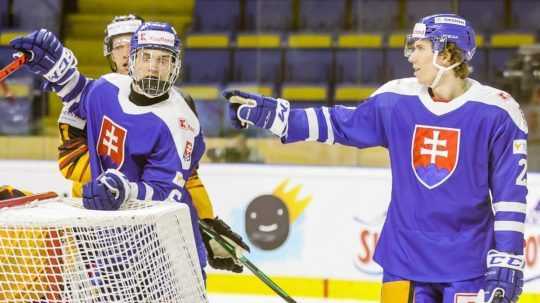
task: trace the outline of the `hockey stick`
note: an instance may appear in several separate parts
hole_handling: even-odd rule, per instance
[[[199,220],[199,224],[204,232],[222,246],[231,256],[239,261],[251,271],[258,278],[288,303],[296,303],[296,301],[290,296],[263,272],[257,267],[248,259],[242,255],[238,255],[234,247],[226,240],[219,234],[215,232],[212,228],[205,223]]]
[[[14,60],[13,60],[7,65],[0,70],[0,82],[1,82],[11,74],[20,69],[28,60],[28,55],[27,55],[23,53],[18,53],[17,55],[16,53]]]
[[[0,208],[7,207],[11,207],[24,205],[35,201],[44,200],[54,198],[59,196],[55,192],[49,191],[51,192],[47,192],[25,196],[3,200],[0,200]]]

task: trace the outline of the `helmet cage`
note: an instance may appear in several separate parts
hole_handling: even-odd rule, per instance
[[[181,61],[178,55],[166,48],[159,48],[147,46],[138,48],[130,54],[129,63],[129,74],[132,78],[135,87],[138,92],[150,98],[154,98],[167,93],[177,80],[181,69]],[[164,62],[162,57],[155,58],[156,52],[147,52],[147,50],[154,50],[157,49],[171,53],[166,62]],[[151,70],[155,72],[147,72]],[[145,56],[142,58],[139,56]]]
[[[427,38],[414,37],[414,35],[407,35],[406,38],[404,50],[404,56],[408,58],[412,53],[414,50],[414,43],[419,40],[426,39],[430,41],[431,41],[432,49],[434,53],[440,54],[445,48],[448,42],[448,38],[445,36],[435,36],[428,38]]]

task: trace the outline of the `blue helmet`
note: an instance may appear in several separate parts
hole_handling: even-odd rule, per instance
[[[141,47],[159,49],[163,49],[171,51],[173,54],[177,55],[180,53],[181,43],[179,38],[174,28],[170,24],[157,22],[147,22],[140,25],[131,37],[130,54],[131,54]]]
[[[129,74],[133,78],[136,90],[141,93],[151,98],[165,94],[172,86],[176,81],[179,75],[181,65],[180,56],[181,42],[173,27],[167,23],[151,22],[146,22],[139,27],[133,34],[131,38],[129,64]],[[154,50],[164,50],[170,54],[163,56]],[[141,53],[144,53],[147,58],[143,60]],[[150,58],[155,55],[155,59]]]
[[[463,53],[465,61],[470,61],[474,56],[476,48],[475,32],[467,21],[463,18],[455,14],[438,14],[429,16],[423,18],[415,24],[412,34],[407,36],[407,40],[405,50],[405,57],[411,53],[411,48],[412,42],[421,39],[429,39],[432,43],[434,53],[439,53],[443,51],[447,43],[454,43]]]

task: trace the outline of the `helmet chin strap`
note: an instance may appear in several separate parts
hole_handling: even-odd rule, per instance
[[[439,53],[438,51],[435,51],[433,57],[432,64],[436,67],[438,71],[436,76],[429,87],[433,89],[438,85],[444,73],[453,69],[461,64],[463,62],[458,62],[446,67],[439,65],[436,61],[438,57]]]

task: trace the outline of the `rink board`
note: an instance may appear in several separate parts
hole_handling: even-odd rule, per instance
[[[249,258],[264,271],[276,278],[291,293],[302,297],[377,300],[380,289],[381,269],[372,259],[374,250],[390,196],[390,172],[386,169],[371,169],[340,167],[275,166],[271,165],[230,165],[202,164],[199,173],[213,201],[216,213],[232,225],[253,248]],[[70,193],[69,183],[65,182],[57,171],[56,163],[37,161],[0,161],[0,184],[10,183],[35,192],[53,190],[63,193]],[[540,277],[540,213],[533,210],[540,202],[540,174],[529,173],[528,220],[526,227],[526,279],[525,292],[530,293],[519,302],[540,302]],[[272,294],[251,275],[231,275],[211,271],[208,286],[210,291],[228,293]],[[248,221],[253,210],[258,213],[258,221],[270,235],[258,235]],[[280,217],[278,213],[280,204],[288,216],[288,229],[273,225]],[[265,206],[275,204],[274,208]]]

